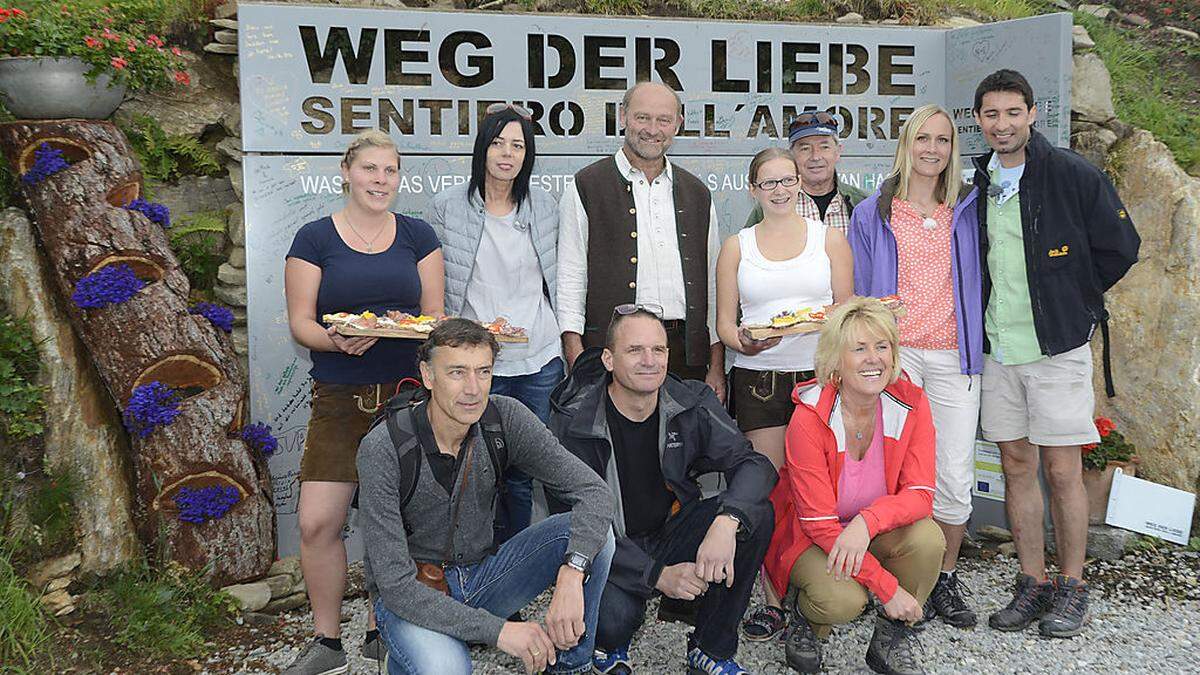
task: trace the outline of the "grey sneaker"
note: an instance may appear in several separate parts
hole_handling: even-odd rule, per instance
[[[344,651],[335,650],[323,645],[319,640],[325,636],[318,634],[317,638],[310,642],[291,664],[286,669],[282,671],[281,675],[341,675],[349,672],[349,665]]]
[[[1088,587],[1082,580],[1059,575],[1054,578],[1055,595],[1053,606],[1039,624],[1039,632],[1046,637],[1072,637],[1081,633],[1087,621]]]
[[[1018,631],[1023,630],[1049,610],[1054,600],[1054,586],[1052,581],[1039,582],[1031,576],[1019,573],[1016,584],[1013,597],[1006,607],[992,614],[989,618],[989,625],[995,629],[1005,631]]]
[[[918,657],[918,652],[923,656],[924,652],[913,628],[903,621],[893,620],[877,615],[875,628],[866,655],[866,663],[875,672],[890,675],[924,675],[925,671]]]
[[[376,662],[382,662],[386,653],[386,648],[379,637],[377,636],[364,640],[361,650],[363,658],[369,661]]]

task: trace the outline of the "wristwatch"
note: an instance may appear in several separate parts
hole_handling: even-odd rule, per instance
[[[722,515],[727,517],[733,520],[737,525],[736,532],[741,533],[745,529],[745,525],[739,516],[729,511],[722,511],[717,515]]]
[[[564,559],[563,564],[582,573],[586,578],[589,573],[591,560],[584,554],[576,552],[568,552]]]

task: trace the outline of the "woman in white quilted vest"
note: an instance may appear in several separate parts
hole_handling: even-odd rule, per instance
[[[564,376],[559,327],[554,312],[559,209],[553,196],[531,182],[535,156],[535,140],[530,111],[518,105],[501,103],[488,107],[474,143],[470,180],[435,195],[429,220],[443,244],[446,275],[446,314],[487,321],[503,316],[510,324],[527,329],[528,343],[505,343],[495,362],[491,393],[514,397],[531,409],[544,423],[549,419],[549,393]],[[509,473],[496,516],[497,545],[529,525],[531,512],[531,480],[515,469]]]

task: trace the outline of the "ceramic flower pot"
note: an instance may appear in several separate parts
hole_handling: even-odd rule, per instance
[[[1084,484],[1088,499],[1089,515],[1089,524],[1103,524],[1105,521],[1107,509],[1114,473],[1117,468],[1121,468],[1124,474],[1131,476],[1136,475],[1136,464],[1110,461],[1106,466],[1104,470],[1084,469],[1083,474]]]
[[[92,84],[83,77],[90,68],[79,59],[74,57],[17,56],[0,58],[0,101],[18,119],[107,119],[124,100],[126,88],[123,84],[114,85],[107,74],[100,74]]]

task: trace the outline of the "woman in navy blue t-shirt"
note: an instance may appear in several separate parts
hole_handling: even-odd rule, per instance
[[[299,656],[294,666],[306,673],[309,665],[345,664],[339,636],[341,602],[345,584],[346,554],[341,534],[357,482],[356,451],[375,414],[404,377],[416,377],[416,341],[342,336],[319,321],[325,313],[371,311],[381,316],[390,310],[437,316],[444,314],[444,265],[439,242],[432,228],[424,221],[389,211],[399,184],[399,153],[393,141],[383,132],[372,130],[358,135],[346,151],[341,166],[346,204],[332,215],[306,224],[297,232],[285,263],[285,285],[289,324],[293,338],[311,351],[313,385],[312,406],[299,478],[301,484],[298,511],[301,534],[301,565],[311,602],[317,639]],[[365,656],[382,655],[372,621],[364,648]]]

